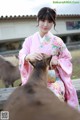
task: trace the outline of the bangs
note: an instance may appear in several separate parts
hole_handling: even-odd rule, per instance
[[[39,18],[39,20],[45,21],[46,20],[50,21],[48,22],[53,22],[53,18],[48,14],[43,14],[45,15],[41,15]]]

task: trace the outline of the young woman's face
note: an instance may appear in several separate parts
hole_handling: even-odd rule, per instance
[[[44,34],[43,35],[47,33],[52,27],[53,26],[53,22],[49,22],[48,20],[42,20],[44,21],[40,20],[39,23],[39,27],[40,33]]]

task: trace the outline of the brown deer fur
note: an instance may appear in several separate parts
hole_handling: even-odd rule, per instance
[[[20,79],[20,74],[19,67],[17,66],[15,66],[10,62],[4,59],[4,57],[0,56],[0,78],[3,82],[5,86],[5,87],[9,87],[11,84],[12,88],[14,86],[14,82],[19,79]]]
[[[10,120],[80,120],[80,115],[78,111],[72,108],[65,103],[60,101],[54,94],[54,93],[50,91],[47,87],[47,67],[50,61],[51,57],[45,59],[45,57],[42,58],[44,59],[40,61],[36,61],[35,63],[32,63],[34,67],[32,72],[29,78],[28,83],[24,85],[17,88],[12,94],[9,98],[5,106],[4,105],[4,110],[10,111],[9,112],[10,116]]]

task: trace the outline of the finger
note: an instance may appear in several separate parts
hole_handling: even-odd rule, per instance
[[[50,67],[52,67],[52,62],[50,62]]]
[[[38,53],[36,56],[36,59],[41,60],[42,60],[43,56],[43,55]]]
[[[42,60],[42,57],[38,56],[36,56],[37,61],[38,60]]]
[[[37,56],[43,58],[43,55],[40,53],[38,53]]]

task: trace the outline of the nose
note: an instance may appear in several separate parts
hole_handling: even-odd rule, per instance
[[[47,26],[48,24],[48,22],[46,20],[44,23],[44,26]]]

